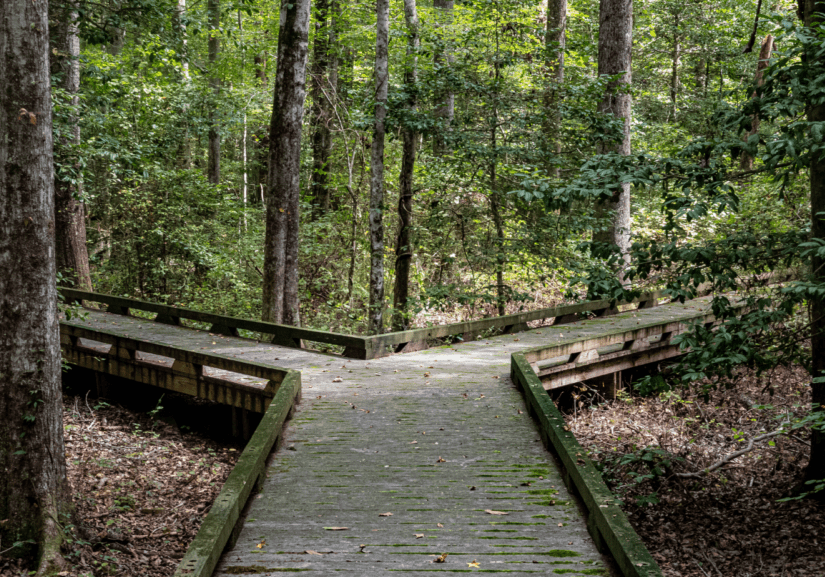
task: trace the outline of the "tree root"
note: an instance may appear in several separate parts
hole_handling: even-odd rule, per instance
[[[67,569],[68,565],[61,553],[61,546],[64,540],[64,532],[56,520],[58,512],[53,498],[47,508],[43,509],[41,514],[43,515],[40,545],[39,565],[35,577],[51,577]]]

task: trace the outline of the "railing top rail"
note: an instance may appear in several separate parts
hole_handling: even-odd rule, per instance
[[[276,335],[286,335],[290,337],[331,344],[364,348],[366,341],[364,337],[303,328],[261,321],[246,319],[176,307],[135,299],[62,287],[58,288],[65,298],[89,301],[172,316],[185,319],[214,324],[224,325],[229,327]]]
[[[124,336],[115,332],[93,329],[67,321],[61,321],[61,332],[66,335],[123,347],[142,352],[172,358],[180,361],[209,367],[267,380],[274,384],[281,383],[290,373],[300,373],[298,371],[235,358],[215,353],[203,353],[179,347],[131,337]],[[275,394],[269,383],[263,393],[267,394]]]

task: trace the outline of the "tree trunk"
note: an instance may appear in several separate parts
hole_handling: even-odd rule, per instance
[[[680,16],[678,13],[674,15],[674,27],[672,60],[672,65],[670,87],[671,113],[671,119],[674,123],[676,119],[678,88],[679,80],[678,71],[681,60],[681,39],[678,30],[680,23]]]
[[[50,83],[48,3],[25,0],[4,0],[0,5],[0,113],[0,291],[0,391],[0,540],[6,550],[15,542],[35,540],[37,547],[23,545],[3,554],[38,554],[39,575],[63,570],[60,552],[62,533],[59,524],[66,523],[70,500],[65,467],[62,418],[60,341],[57,313],[53,189],[54,183]]]
[[[374,71],[375,79],[375,103],[373,140],[371,146],[371,171],[369,221],[371,248],[369,318],[368,326],[370,335],[383,333],[384,279],[384,236],[383,223],[384,201],[384,150],[386,109],[388,93],[388,46],[389,24],[389,0],[377,0],[376,4],[377,24],[376,29],[377,35]]]
[[[433,142],[434,154],[439,157],[447,153],[444,134],[450,131],[454,116],[455,95],[451,88],[445,88],[442,92],[441,98],[435,112],[436,117],[441,120],[441,131],[436,133]],[[439,22],[438,26],[446,26],[451,24],[454,7],[454,0],[433,0],[434,7],[440,11],[438,18]],[[448,68],[452,60],[452,55],[437,50],[434,55],[435,69]],[[448,87],[450,83],[445,83]]]
[[[80,289],[91,291],[92,287],[86,239],[85,206],[79,198],[79,166],[72,158],[71,149],[67,155],[65,150],[80,145],[80,132],[77,113],[80,78],[80,47],[75,6],[71,5],[68,11],[60,15],[61,28],[58,34],[58,41],[63,44],[57,48],[58,53],[66,56],[58,56],[64,76],[64,87],[67,93],[72,95],[72,106],[68,121],[70,135],[57,143],[55,153],[63,165],[60,172],[55,171],[55,252],[57,269],[69,283]]]
[[[818,378],[825,376],[825,298],[810,297],[810,308],[812,335],[811,341],[812,357],[812,403],[820,410],[825,410],[825,383],[817,382]],[[817,239],[825,239],[825,219],[822,215],[825,211],[825,157],[820,153],[813,156],[810,167],[810,186],[812,221],[811,237]],[[818,480],[825,479],[825,431],[812,430],[811,453],[805,476],[809,480]],[[800,12],[807,27],[822,25],[825,11],[825,0],[799,0]],[[825,283],[825,259],[815,255],[811,258],[813,280],[821,284]],[[807,111],[807,120],[812,123],[825,122],[825,104],[810,104]],[[808,54],[807,58],[812,60],[818,57],[822,63],[825,59],[820,50],[819,54]]]
[[[559,136],[561,124],[558,95],[558,90],[564,79],[564,52],[566,44],[566,30],[567,0],[547,0],[547,19],[545,35],[545,65],[548,83],[544,97],[544,102],[546,118],[544,130],[547,144],[548,171],[558,177],[560,168],[551,155],[559,155],[561,151],[561,142]]]
[[[301,136],[306,83],[310,0],[281,0],[276,80],[270,132],[269,187],[267,195],[262,320],[300,326],[298,290],[298,251]]]
[[[764,71],[767,67],[773,50],[773,36],[769,34],[765,38],[761,46],[755,79],[757,87],[762,86]],[[744,135],[743,139],[746,143],[751,136],[757,135],[759,131],[760,120],[758,114],[754,114],[752,118],[752,126],[750,131]],[[740,168],[743,170],[753,170],[753,158],[744,150],[740,159]],[[755,90],[751,98],[757,98],[757,93]]]
[[[619,79],[609,83],[604,98],[598,108],[600,112],[608,113],[623,119],[624,125],[621,138],[617,142],[601,146],[601,153],[616,152],[622,155],[630,155],[630,139],[631,95],[624,91],[631,82],[632,18],[632,0],[600,0],[600,11],[598,71],[600,76],[609,76],[622,75]],[[597,202],[597,214],[603,216],[612,213],[610,222],[606,230],[594,235],[594,241],[610,243],[617,247],[625,261],[629,260],[630,232],[630,185],[627,183],[614,190],[611,199]]]
[[[329,73],[331,52],[330,37],[330,0],[316,0],[316,27],[313,50],[313,62],[311,76],[311,87],[313,136],[312,140],[313,158],[312,187],[313,218],[325,213],[330,209],[330,190],[328,182],[328,166],[331,149],[331,136],[330,123],[332,119],[331,103],[333,88],[330,82]]]
[[[408,330],[410,323],[408,307],[409,289],[409,278],[413,249],[411,239],[411,233],[413,202],[413,180],[416,146],[419,136],[416,131],[406,128],[403,132],[403,143],[402,164],[400,176],[400,192],[398,209],[399,217],[399,227],[396,248],[393,331]],[[417,82],[417,56],[419,48],[419,24],[415,0],[405,0],[405,19],[408,37],[407,56],[405,75],[406,90],[410,94],[408,106],[412,112],[417,108],[416,86]]]
[[[207,8],[209,20],[210,35],[208,41],[208,53],[210,80],[210,84],[213,90],[213,100],[209,105],[208,159],[207,177],[209,182],[213,184],[218,184],[220,180],[220,170],[221,142],[217,110],[220,100],[220,82],[217,67],[220,45],[218,34],[220,27],[220,0],[208,0]]]

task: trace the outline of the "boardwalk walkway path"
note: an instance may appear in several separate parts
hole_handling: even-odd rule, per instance
[[[83,325],[177,346],[223,354],[302,371],[303,397],[270,466],[263,492],[253,499],[236,546],[225,553],[214,575],[302,571],[313,577],[341,572],[367,576],[400,572],[413,576],[439,571],[483,571],[516,574],[608,575],[604,558],[598,553],[575,503],[567,491],[551,455],[545,450],[520,394],[508,377],[511,352],[650,322],[693,317],[708,303],[700,299],[683,305],[672,304],[591,321],[563,325],[367,361],[360,361],[229,337],[100,312],[90,312]],[[444,563],[436,560],[447,552]]]

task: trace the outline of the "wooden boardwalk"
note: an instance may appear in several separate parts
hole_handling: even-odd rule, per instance
[[[508,377],[512,352],[633,329],[649,324],[692,319],[704,313],[708,301],[701,299],[684,304],[671,304],[590,321],[548,327],[451,346],[363,361],[266,344],[94,311],[75,324],[200,352],[207,352],[302,371],[303,398],[270,465],[263,492],[252,499],[236,546],[225,552],[214,575],[263,574],[298,571],[318,576],[341,572],[357,575],[426,574],[435,571],[482,571],[515,574],[609,575],[607,564],[587,532],[585,522],[564,485],[552,456],[546,451],[521,396]]]

